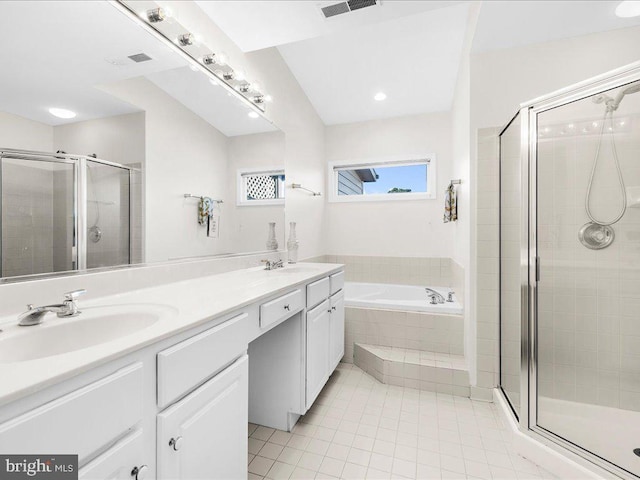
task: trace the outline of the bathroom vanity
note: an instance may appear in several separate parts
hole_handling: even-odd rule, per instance
[[[0,325],[0,451],[4,454],[78,454],[81,479],[186,479],[247,478],[247,421],[287,430],[310,408],[344,353],[344,273],[340,264],[299,264],[271,271],[252,268],[138,290],[78,303],[83,313],[68,320],[49,315],[41,325],[19,328],[15,319],[3,318]]]

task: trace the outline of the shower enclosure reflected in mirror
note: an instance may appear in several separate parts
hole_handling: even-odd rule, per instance
[[[623,477],[640,474],[639,440],[640,414],[640,256],[640,68],[634,68],[526,104],[500,135],[500,240],[500,386],[524,430],[530,430]]]
[[[275,222],[278,243],[284,246],[284,134],[202,73],[188,61],[109,2],[53,2],[0,2],[0,24],[6,39],[0,52],[0,60],[10,74],[0,77],[0,198],[2,202],[0,222],[0,266],[4,281],[28,275],[262,251],[266,250],[270,222]],[[278,181],[264,184],[250,194],[262,196],[264,201],[240,201],[238,174],[249,171],[276,172]],[[199,221],[199,197],[214,199],[206,222]]]

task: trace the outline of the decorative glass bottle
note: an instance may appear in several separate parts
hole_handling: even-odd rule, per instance
[[[266,244],[268,250],[277,250],[278,248],[278,243],[276,238],[275,227],[276,223],[274,222],[269,222],[269,229],[268,238]]]
[[[290,222],[290,233],[289,238],[287,243],[288,257],[288,263],[293,264],[297,262],[298,256],[298,250],[299,244],[296,237],[296,222]]]

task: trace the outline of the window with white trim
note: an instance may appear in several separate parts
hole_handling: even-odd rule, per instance
[[[238,170],[238,196],[237,203],[239,206],[260,205],[275,205],[284,204],[285,186],[285,172],[281,169],[265,169],[261,170],[251,169]]]
[[[422,157],[385,159],[373,161],[334,162],[329,165],[329,201],[334,202],[373,201],[431,199],[435,197],[435,155],[430,155]]]

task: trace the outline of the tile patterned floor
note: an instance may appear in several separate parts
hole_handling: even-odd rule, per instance
[[[461,397],[381,384],[354,365],[341,364],[333,375],[310,410],[290,433],[249,424],[249,480],[272,479],[483,479],[551,479],[555,477],[515,453],[509,444],[507,431],[502,425],[495,406]]]

